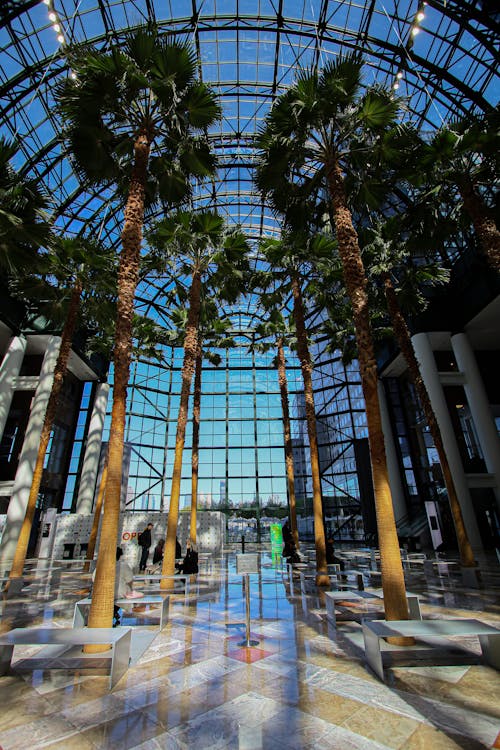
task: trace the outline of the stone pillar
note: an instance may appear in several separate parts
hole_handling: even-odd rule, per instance
[[[19,463],[15,478],[0,549],[0,570],[9,570],[14,554],[20,530],[25,514],[39,446],[41,433],[54,377],[54,372],[61,341],[60,337],[52,336],[49,339],[38,383],[31,406],[31,410]]]
[[[500,509],[500,439],[498,435],[482,379],[473,350],[465,333],[458,333],[451,338],[451,343],[459,369],[465,376],[464,388],[478,438],[488,472],[494,476],[496,483],[494,490],[498,506]]]
[[[383,433],[387,460],[387,465],[393,505],[396,523],[401,519],[406,516],[408,512],[397,452],[395,444],[395,440],[388,409],[386,394],[382,382],[378,381],[378,390]]]
[[[420,333],[413,336],[412,340],[422,377],[428,392],[431,404],[435,413],[442,437],[449,464],[470,542],[473,549],[482,549],[482,543],[464,470],[462,460],[455,437],[454,431],[433,353],[427,333]]]
[[[85,453],[83,462],[76,507],[76,514],[90,514],[92,510],[102,442],[102,438],[110,387],[108,383],[102,383],[97,386],[95,398],[88,431]]]
[[[9,413],[12,400],[15,390],[15,379],[19,374],[26,348],[27,342],[25,336],[16,336],[11,339],[6,353],[0,366],[0,440],[3,435],[6,421]]]

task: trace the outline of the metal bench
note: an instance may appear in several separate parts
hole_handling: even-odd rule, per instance
[[[69,648],[77,646],[110,644],[112,650],[99,653],[98,658],[111,658],[110,689],[118,682],[128,669],[130,656],[131,636],[131,627],[121,628],[18,628],[0,635],[0,674],[5,676],[9,671],[12,657],[15,646],[31,645],[61,645]],[[81,659],[97,656],[93,654],[82,654],[77,656],[81,668]],[[47,669],[54,668],[48,662]]]
[[[337,587],[349,585],[348,584],[349,579],[355,579],[358,591],[364,591],[364,585],[363,572],[358,570],[349,569],[345,569],[342,571],[329,573],[329,576],[337,579]]]
[[[338,601],[352,601],[361,603],[370,600],[376,600],[383,601],[383,593],[379,593],[363,591],[333,591],[325,592],[327,618],[336,628],[336,617],[335,606]],[[421,620],[421,613],[419,599],[418,595],[407,593],[408,610],[410,619],[415,620]]]
[[[373,671],[384,681],[384,674],[381,644],[382,639],[395,636],[444,638],[452,636],[478,636],[483,656],[486,662],[495,668],[500,670],[500,630],[474,619],[440,619],[438,620],[414,620],[392,621],[380,620],[366,621],[362,623],[366,660]]]
[[[166,595],[163,596],[146,594],[143,598],[131,599],[125,598],[115,600],[115,604],[120,607],[135,605],[155,605],[160,607],[160,632],[164,628],[167,622],[170,596]],[[83,609],[90,606],[92,602],[92,598],[86,598],[75,602],[73,624],[73,628],[79,628],[85,625],[86,619],[85,620]]]
[[[196,574],[178,574],[172,575],[152,574],[146,575],[135,575],[133,579],[134,582],[139,582],[160,583],[164,579],[170,579],[174,581],[184,580],[185,591],[186,597],[189,593],[190,587],[190,579],[192,575],[198,575]]]

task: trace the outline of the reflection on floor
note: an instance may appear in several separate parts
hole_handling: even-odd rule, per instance
[[[446,748],[500,748],[500,673],[478,662],[479,646],[475,639],[459,639],[459,646],[469,653],[447,665],[398,666],[388,671],[387,684],[383,684],[365,667],[359,619],[351,619],[349,601],[340,612],[336,631],[326,621],[324,601],[314,590],[303,598],[297,585],[292,596],[280,564],[274,568],[268,555],[261,554],[261,575],[251,575],[251,635],[259,644],[251,649],[239,646],[244,635],[244,596],[241,577],[234,573],[234,552],[215,562],[211,572],[202,573],[187,600],[180,592],[171,604],[169,623],[111,693],[108,689],[108,678],[97,671],[42,670],[43,663],[30,662],[29,672],[21,669],[37,654],[37,647],[15,650],[13,674],[0,678],[0,746],[2,750],[53,748],[86,750],[92,748],[154,750],[235,748],[239,750],[328,748],[373,750],[387,748],[438,750]],[[483,588],[466,590],[454,574],[428,576],[418,571],[409,573],[408,589],[421,595],[423,617],[474,617],[500,627],[500,570],[495,559],[483,560]],[[16,627],[31,624],[71,625],[74,602],[86,593],[89,579],[68,566],[54,589],[48,577],[33,575],[32,584],[15,600],[3,603],[2,625]],[[125,613],[122,622],[158,630],[156,612]]]

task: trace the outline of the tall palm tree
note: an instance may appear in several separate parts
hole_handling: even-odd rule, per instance
[[[212,365],[218,367],[222,360],[220,354],[213,351],[214,348],[225,349],[234,345],[234,341],[228,334],[230,327],[230,321],[226,318],[221,318],[216,298],[203,298],[200,310],[200,319],[198,333],[198,344],[194,372],[192,421],[191,478],[190,542],[193,547],[197,542],[197,515],[199,452],[199,442],[202,384],[202,372],[203,360],[207,359]],[[185,305],[186,297],[184,287],[178,284],[174,294],[169,294],[169,317],[175,329],[169,331],[169,346],[182,346],[184,339],[187,320],[187,313]]]
[[[237,229],[226,233],[223,219],[212,211],[196,212],[181,212],[158,223],[147,237],[153,252],[157,252],[164,260],[166,267],[174,278],[190,278],[184,341],[184,357],[182,369],[182,382],[176,436],[176,444],[162,573],[166,576],[173,576],[175,569],[175,548],[178,520],[182,462],[191,385],[198,349],[198,332],[204,291],[211,288],[223,288],[226,299],[234,301],[240,291],[242,278],[247,269],[248,246],[244,237]],[[161,588],[173,588],[173,580],[164,578],[161,583]]]
[[[68,56],[74,77],[68,77],[58,88],[56,98],[65,129],[64,138],[76,169],[84,181],[114,189],[125,198],[125,205],[118,282],[118,301],[114,354],[114,383],[109,448],[108,478],[106,490],[106,509],[103,520],[93,596],[88,622],[91,627],[110,627],[112,622],[126,404],[132,342],[133,303],[138,280],[145,207],[159,200],[170,206],[188,198],[190,191],[189,175],[203,178],[213,173],[215,163],[202,132],[220,118],[220,108],[211,89],[197,79],[197,60],[191,45],[165,40],[152,25],[127,34],[107,51],[81,49]]]
[[[468,536],[440,430],[425,384],[422,378],[406,320],[401,306],[413,314],[426,308],[427,301],[422,292],[422,287],[446,283],[449,278],[449,272],[435,263],[412,263],[407,243],[402,240],[398,231],[399,221],[388,220],[384,225],[377,223],[367,233],[368,242],[363,249],[368,259],[369,273],[371,277],[381,281],[387,309],[397,342],[408,366],[408,371],[414,384],[432,436],[442,470],[456,533],[461,562],[464,567],[472,567],[476,564]],[[421,238],[420,254],[425,246]],[[414,235],[411,242],[417,241]]]
[[[199,442],[202,384],[202,367],[204,359],[208,360],[213,366],[218,367],[222,360],[221,355],[212,349],[226,349],[234,345],[234,341],[228,334],[231,322],[227,319],[221,318],[214,299],[205,299],[201,312],[198,334],[198,346],[195,365],[193,391],[192,470],[190,529],[190,539],[192,548],[197,542],[197,509],[198,487],[199,451]]]
[[[106,454],[97,496],[95,504],[93,520],[86,553],[86,560],[82,570],[87,573],[90,569],[90,562],[93,560],[96,544],[103,506],[107,479],[108,467],[108,454],[106,451]]]
[[[377,387],[377,370],[369,316],[366,275],[361,256],[358,239],[346,197],[345,180],[362,168],[383,163],[388,154],[393,158],[396,151],[394,145],[403,134],[403,129],[397,126],[398,105],[389,92],[372,88],[361,94],[361,76],[362,62],[357,56],[349,56],[326,65],[322,71],[310,70],[302,73],[294,85],[278,98],[267,116],[258,140],[260,153],[256,174],[257,185],[265,195],[271,194],[276,205],[280,203],[280,192],[290,193],[290,184],[298,191],[321,187],[327,192],[343,270],[345,286],[351,302],[359,354],[360,373],[366,408],[380,550],[385,612],[388,619],[408,619],[404,577],[390,490]],[[365,203],[378,197],[365,194]]]
[[[255,333],[259,340],[253,347],[261,351],[269,351],[270,347],[276,348],[276,355],[273,362],[277,369],[283,420],[285,462],[286,468],[290,521],[290,527],[296,548],[300,550],[300,543],[298,531],[295,486],[295,475],[291,429],[288,383],[286,369],[285,345],[289,345],[295,337],[288,327],[287,322],[279,310],[275,308],[270,310],[266,304],[265,295],[260,295],[260,301],[264,308],[268,310],[269,318],[256,326]],[[272,343],[264,340],[272,338]]]
[[[427,178],[428,184],[427,191],[436,199],[440,194],[449,195],[450,190],[457,190],[465,210],[470,217],[486,260],[493,269],[500,272],[500,232],[497,225],[494,212],[485,199],[485,189],[493,192],[495,183],[498,179],[500,152],[500,136],[498,111],[479,119],[470,116],[447,124],[437,131],[429,142],[422,142],[417,161],[417,169],[413,171],[413,176],[421,185],[423,175]]]
[[[271,268],[271,274],[275,281],[278,277],[280,284],[268,298],[267,303],[273,305],[285,294],[291,295],[293,302],[293,316],[296,334],[296,347],[301,366],[304,388],[306,420],[309,440],[312,484],[313,488],[313,508],[316,557],[316,585],[329,585],[330,581],[327,572],[325,532],[324,527],[316,418],[312,380],[313,366],[308,343],[302,287],[305,278],[304,265],[310,266],[311,262],[323,256],[325,252],[331,253],[331,247],[323,242],[323,238],[317,236],[310,239],[303,233],[294,233],[283,231],[281,240],[264,240],[260,245],[261,252]],[[261,272],[259,281],[259,274],[254,274],[254,283],[257,289],[260,285],[265,285],[267,280],[265,272]]]
[[[165,343],[164,331],[156,322],[145,316],[134,315],[133,324],[133,356],[150,359],[156,359],[161,358],[160,346]],[[107,448],[100,482],[95,503],[93,519],[86,555],[86,560],[83,570],[87,572],[90,568],[90,561],[93,560],[105,496],[108,471],[108,460],[109,452]],[[100,336],[96,347],[96,342],[91,341],[90,348],[96,349],[108,359],[112,356],[112,336],[109,330],[109,326],[112,316],[103,309],[104,317],[101,315],[99,332]]]
[[[32,272],[34,267],[39,261],[39,250],[47,245],[50,237],[50,225],[47,215],[49,199],[40,186],[39,181],[19,175],[12,166],[11,161],[17,150],[16,144],[1,137],[0,142],[0,270],[7,275],[17,275],[27,271]]]
[[[67,370],[69,357],[74,334],[81,311],[82,295],[85,289],[88,297],[87,302],[96,302],[95,298],[102,290],[106,295],[113,291],[112,278],[114,257],[99,244],[87,238],[62,238],[55,241],[53,251],[44,257],[45,274],[59,282],[53,296],[56,301],[56,315],[60,312],[61,300],[65,300],[65,314],[60,347],[55,367],[53,383],[46,410],[25,515],[19,535],[10,572],[9,579],[18,578],[22,575],[39,492],[42,480],[46,452],[48,447],[57,410],[60,395]],[[54,318],[53,304],[50,312]],[[47,292],[50,287],[44,285]]]

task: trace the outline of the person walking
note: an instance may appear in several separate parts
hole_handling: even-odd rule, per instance
[[[142,549],[139,567],[139,572],[144,572],[146,568],[149,552],[152,542],[152,538],[151,531],[153,527],[153,523],[149,523],[145,529],[139,534],[138,539],[138,544]]]

